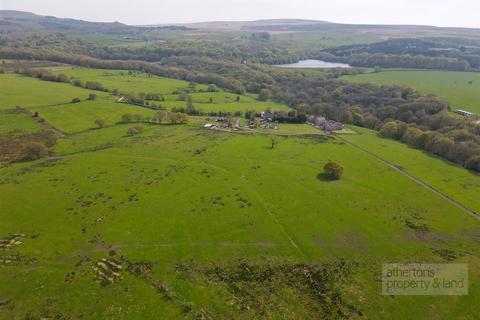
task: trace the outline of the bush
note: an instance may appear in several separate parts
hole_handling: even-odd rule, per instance
[[[105,89],[101,83],[94,81],[87,81],[85,84],[85,88],[92,90],[101,91],[107,91],[107,89]]]
[[[342,166],[335,162],[329,161],[324,167],[324,171],[322,175],[324,177],[330,180],[336,180],[340,179],[340,178],[343,173],[344,169]]]
[[[84,83],[80,80],[78,79],[74,79],[76,80],[72,80],[74,81],[72,82],[74,86],[79,87],[84,87]]]
[[[142,133],[144,129],[142,126],[138,125],[136,126],[130,127],[127,131],[127,135],[130,136],[136,135]]]
[[[99,128],[103,128],[105,125],[105,121],[102,119],[97,119],[96,121],[95,119],[95,123]]]
[[[129,113],[124,114],[122,116],[122,120],[120,120],[124,123],[128,123],[132,121],[133,119],[133,115]]]
[[[82,101],[78,98],[73,98],[75,99],[72,99],[71,103],[78,103]]]

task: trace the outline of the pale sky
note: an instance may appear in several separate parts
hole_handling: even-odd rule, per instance
[[[79,1],[59,0],[0,0],[0,9],[27,11],[42,15],[48,15],[94,21],[117,21],[133,25],[228,20],[250,20],[280,18],[296,18],[322,20],[331,22],[373,24],[413,24],[458,27],[475,27],[480,28],[480,0],[156,0],[83,0]]]

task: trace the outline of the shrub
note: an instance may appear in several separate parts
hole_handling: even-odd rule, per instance
[[[138,125],[136,126],[130,127],[127,131],[127,135],[130,136],[136,135],[142,133],[144,128],[142,126]]]
[[[96,121],[95,119],[95,123],[99,128],[103,128],[105,125],[105,121],[102,119],[97,119]]]
[[[74,103],[78,103],[82,101],[78,98],[74,98],[74,100],[73,98],[71,102]]]
[[[342,166],[335,162],[329,161],[324,167],[324,169],[323,176],[328,179],[332,180],[336,180],[340,179],[340,178],[343,173],[344,169]]]
[[[84,87],[84,83],[80,80],[78,79],[74,79],[76,80],[72,80],[74,81],[72,82],[74,86],[79,87]]]
[[[94,81],[87,81],[85,84],[85,88],[92,90],[103,91],[107,91],[103,86],[101,83]]]
[[[127,123],[131,122],[133,118],[133,115],[129,113],[125,113],[127,114],[123,114],[122,117],[122,122]]]

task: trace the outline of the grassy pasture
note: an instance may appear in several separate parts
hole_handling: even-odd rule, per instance
[[[44,81],[34,78],[12,74],[0,74],[0,109],[12,109],[18,106],[26,108],[69,103],[74,98],[86,99],[90,93],[95,93],[99,96],[105,97],[109,95],[107,94],[75,87],[69,84],[61,83],[56,83]]]
[[[126,93],[132,92],[137,93],[142,92],[146,93],[151,92],[165,94],[170,94],[179,89],[188,87],[188,82],[179,80],[155,76],[149,76],[145,74],[138,73],[128,74],[129,71],[125,70],[109,70],[93,69],[73,67],[67,68],[58,68],[52,69],[57,73],[62,73],[70,77],[84,81],[97,81],[101,83],[110,90],[117,89],[121,92]],[[205,85],[199,85],[197,89],[206,89]]]
[[[159,104],[168,109],[175,108],[186,108],[186,101],[178,101],[178,95],[172,93],[180,89],[184,89],[188,87],[188,82],[184,81],[154,76],[150,77],[148,75],[136,73],[130,74],[125,70],[107,70],[80,68],[75,67],[71,68],[62,68],[52,69],[57,73],[63,73],[70,77],[84,81],[98,81],[110,90],[117,89],[121,92],[126,93],[132,92],[137,93],[142,92],[147,93],[151,92],[164,94],[165,102],[153,102]],[[286,105],[269,101],[265,102],[256,100],[256,95],[250,94],[246,95],[242,95],[239,102],[235,101],[238,95],[222,91],[217,92],[199,92],[191,94],[196,109],[206,112],[216,112],[221,111],[228,112],[245,111],[250,110],[263,111],[270,107],[274,110],[289,110],[290,108]],[[205,85],[197,85],[196,89],[205,91],[208,87]],[[209,101],[212,97],[212,103]]]
[[[202,130],[193,125],[173,126],[147,126],[142,136],[124,137],[126,124],[98,130],[81,132],[62,139],[55,150],[60,159],[54,162],[21,163],[0,169],[0,196],[5,209],[0,211],[0,234],[21,233],[37,236],[24,239],[22,244],[0,254],[19,253],[24,262],[0,269],[0,301],[8,301],[16,307],[3,309],[0,318],[21,317],[28,313],[40,316],[64,315],[97,318],[139,319],[153,317],[167,319],[188,317],[205,310],[216,318],[251,318],[260,316],[258,308],[237,309],[237,296],[219,283],[189,269],[178,272],[177,263],[195,264],[203,267],[236,264],[239,258],[254,264],[330,261],[341,257],[359,262],[358,268],[341,290],[341,295],[370,318],[376,318],[381,305],[381,317],[392,319],[428,318],[432,309],[447,318],[455,316],[457,307],[468,320],[475,317],[479,288],[472,286],[469,295],[461,298],[397,297],[394,303],[390,297],[381,296],[379,284],[371,280],[381,269],[381,263],[395,261],[443,261],[433,249],[450,250],[457,256],[457,261],[471,264],[471,284],[479,281],[479,249],[473,237],[480,224],[466,214],[382,163],[340,140],[321,136],[314,138],[278,137],[279,142],[273,150],[270,146],[270,137],[261,135],[239,135]],[[263,283],[249,282],[245,290],[272,303],[266,310],[271,317],[282,317],[285,313],[300,314],[307,320],[319,317],[300,288],[293,290],[273,281],[279,295],[252,290]],[[102,258],[108,258],[113,249],[115,258],[122,256],[125,260],[121,278],[103,288],[95,280],[94,264]],[[345,167],[345,176],[338,182],[320,181],[316,176],[328,160],[336,160]],[[134,276],[126,267],[130,262],[152,264],[148,277]],[[404,224],[407,219],[428,225],[429,230],[423,239]],[[426,164],[430,157],[411,149],[412,155]],[[438,171],[450,170],[448,163],[438,162]],[[168,291],[156,290],[152,284],[160,282]],[[98,144],[106,147],[93,151]]]
[[[433,71],[415,70],[386,70],[379,73],[371,73],[352,76],[345,76],[341,79],[357,82],[368,82],[381,85],[394,84],[409,86],[416,89],[423,94],[434,94],[451,103],[452,109],[461,109],[480,114],[480,73],[466,72]]]
[[[411,148],[400,142],[388,139],[378,137],[376,132],[371,130],[355,127],[354,130],[358,132],[358,135],[346,135],[342,137],[347,140],[385,159],[406,169],[407,171],[458,201],[477,212],[480,212],[480,200],[478,196],[480,188],[480,176],[466,170],[460,166],[449,162],[439,157]]]
[[[192,93],[191,96],[194,103],[194,107],[198,110],[206,112],[218,112],[220,111],[233,113],[237,111],[245,112],[249,110],[254,110],[258,112],[264,111],[269,108],[273,110],[290,110],[290,108],[283,104],[270,101],[257,101],[255,95],[240,95],[240,101],[236,101],[238,95],[221,91],[222,92],[202,93]],[[165,108],[170,109],[173,107],[182,108],[186,107],[186,101],[178,101],[178,96],[174,95],[165,96],[166,101],[159,103]],[[212,98],[212,102],[210,102],[210,98]]]
[[[353,34],[352,32],[336,31],[326,31],[322,32],[298,32],[290,33],[286,32],[274,34],[272,38],[276,40],[280,40],[292,44],[297,48],[309,49],[313,48],[322,49],[345,45],[376,42],[381,39],[377,36],[361,34]]]
[[[366,153],[347,143],[345,139],[397,165],[470,208],[480,211],[480,178],[459,167],[394,141],[380,138],[370,130],[352,128],[358,133],[329,138],[308,125],[281,124],[279,130],[265,130],[259,134],[235,134],[201,129],[206,117],[191,117],[188,125],[144,125],[144,132],[131,138],[124,135],[131,124],[115,124],[125,112],[149,115],[155,111],[135,106],[115,103],[111,95],[99,93],[97,99],[76,104],[65,103],[76,97],[87,97],[90,91],[67,85],[11,75],[1,76],[19,84],[17,100],[31,102],[25,106],[68,134],[54,146],[54,159],[15,163],[0,168],[0,239],[16,233],[26,234],[14,246],[0,251],[0,319],[44,318],[125,319],[195,319],[206,315],[215,319],[290,318],[315,319],[329,317],[320,312],[328,301],[344,300],[370,319],[477,318],[478,310],[480,271],[480,223],[458,208]],[[456,263],[470,263],[470,295],[459,297],[383,297],[377,277],[384,262],[446,262],[452,257]],[[333,295],[325,298],[314,296],[290,274],[279,272],[297,264],[335,264],[340,258],[352,263],[352,272],[334,281]],[[13,114],[11,109],[0,111],[0,133],[16,127],[36,131],[38,124],[26,114]],[[236,95],[218,91],[213,96],[213,103],[208,102],[210,93],[193,94],[195,106],[212,105],[237,111]],[[98,268],[101,259],[116,259],[122,266],[112,284],[100,285]],[[317,178],[324,164],[332,160],[346,167],[342,180],[331,182]],[[240,96],[247,110],[272,104],[258,102],[254,96]],[[254,265],[247,272],[247,280],[240,280],[235,271],[245,264]],[[96,118],[104,118],[110,127],[90,131]],[[1,83],[0,94],[16,106],[15,98]],[[257,268],[275,276],[265,282]],[[28,88],[36,94],[25,99],[21,92]],[[168,96],[164,104],[179,103],[174,96]],[[39,87],[59,94],[43,95]],[[275,134],[278,143],[272,149],[270,140]],[[327,268],[328,273],[339,274],[341,270]]]
[[[26,132],[30,133],[40,131],[43,127],[27,112],[23,112],[19,110],[0,110],[0,134],[7,133],[19,129]]]
[[[115,124],[121,120],[121,116],[126,113],[137,114],[142,114],[145,116],[153,116],[156,111],[149,109],[120,103],[116,103],[110,99],[98,99],[94,101],[85,101],[78,103],[63,104],[63,105],[32,108],[30,110],[38,112],[39,116],[43,118],[55,127],[66,133],[72,133],[98,127],[93,123],[98,119],[103,119],[107,127]]]

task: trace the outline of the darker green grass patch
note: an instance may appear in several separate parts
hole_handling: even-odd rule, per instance
[[[362,319],[363,315],[361,311],[347,300],[342,293],[340,288],[342,284],[347,282],[358,267],[356,263],[343,260],[314,264],[291,263],[279,262],[253,263],[241,260],[229,263],[221,264],[215,263],[203,266],[188,264],[180,264],[176,265],[176,271],[179,276],[190,281],[206,281],[207,285],[224,287],[228,293],[228,298],[242,316],[253,318],[272,318],[289,314],[294,311],[308,319]]]

